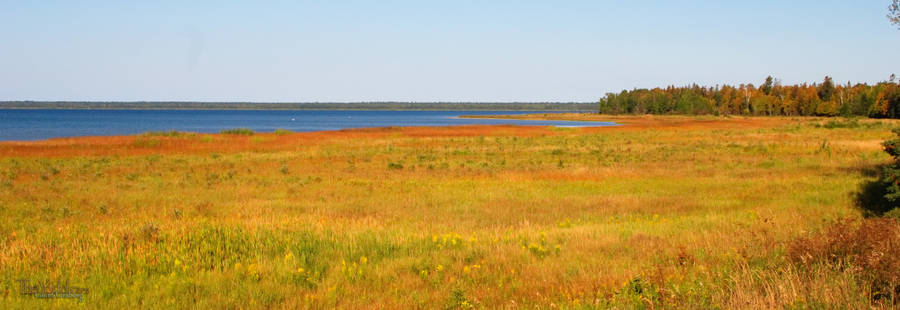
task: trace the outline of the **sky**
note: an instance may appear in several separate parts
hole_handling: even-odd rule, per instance
[[[837,82],[879,82],[900,71],[900,30],[886,19],[888,0],[632,1],[436,1],[0,1],[0,100],[346,102],[375,101],[595,101],[608,92],[671,85],[759,84],[770,74],[786,83],[819,82],[828,74]]]

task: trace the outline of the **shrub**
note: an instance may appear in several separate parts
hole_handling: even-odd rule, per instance
[[[895,220],[900,221],[900,208],[897,208],[883,214],[885,215],[882,215],[886,218],[894,219]]]
[[[182,132],[175,130],[170,130],[168,131],[153,131],[145,132],[144,135],[147,136],[158,136],[173,137],[177,137],[182,136],[188,134],[186,132]]]
[[[229,129],[220,131],[221,134],[244,135],[252,135],[256,132],[248,128],[235,128],[233,129]]]
[[[821,126],[827,129],[850,128],[857,128],[862,127],[858,119],[846,119],[842,121],[838,120],[830,120]]]
[[[390,162],[388,165],[388,169],[395,170],[402,170],[404,166],[400,163]]]
[[[896,128],[892,131],[897,137],[897,138],[885,141],[883,144],[884,150],[893,157],[893,163],[883,168],[882,177],[882,182],[887,183],[887,192],[884,197],[890,202],[890,209],[896,208],[900,200],[900,128]],[[884,212],[891,211],[889,210],[884,210]]]
[[[157,139],[144,138],[143,137],[136,139],[132,144],[133,146],[141,148],[150,148],[159,146],[161,143],[161,141]]]
[[[897,147],[900,146],[900,128],[896,128],[891,131],[898,136],[898,138],[887,140],[883,143],[884,150],[896,160],[900,154],[900,148]]]
[[[147,222],[142,226],[141,230],[141,234],[145,240],[154,242],[156,241],[160,231],[159,227],[155,223],[151,222]]]
[[[277,129],[273,132],[277,135],[284,135],[294,133],[293,131],[285,129],[279,129],[281,128]]]
[[[862,184],[860,190],[856,195],[857,204],[864,216],[881,216],[894,209],[894,204],[884,197],[888,194],[889,183],[879,178],[879,179]]]
[[[444,308],[447,309],[473,309],[477,307],[477,302],[467,298],[464,290],[460,288],[456,288],[452,290]]]
[[[880,216],[897,208],[900,203],[900,128],[896,128],[891,131],[897,136],[893,139],[887,140],[882,143],[884,151],[893,157],[893,162],[886,166],[882,167],[881,175],[878,180],[864,184],[860,192],[857,196],[857,202],[859,207],[863,209],[864,215],[869,216],[873,215]]]
[[[850,220],[843,220],[833,224],[821,233],[796,239],[788,248],[788,256],[791,261],[802,269],[811,270],[810,266],[823,265],[839,270],[849,271],[857,275],[862,284],[869,287],[873,301],[883,299],[900,301],[900,223],[892,219],[876,218],[878,219],[866,219],[861,222]]]

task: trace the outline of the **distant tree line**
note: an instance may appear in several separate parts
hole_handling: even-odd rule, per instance
[[[483,110],[555,111],[594,111],[596,107],[593,102],[351,102],[339,103],[317,102],[277,102],[273,103],[259,102],[81,102],[59,101],[0,101],[0,109],[125,109],[148,110]]]
[[[857,84],[835,85],[831,77],[826,77],[822,83],[816,84],[783,85],[776,79],[770,76],[760,85],[744,84],[735,87],[729,85],[710,87],[702,87],[695,84],[691,86],[626,90],[619,93],[609,93],[599,101],[599,112],[606,114],[687,114],[781,116],[865,116],[879,118],[900,118],[900,88],[892,74],[891,80],[873,85]]]

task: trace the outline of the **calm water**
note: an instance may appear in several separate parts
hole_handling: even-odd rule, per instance
[[[461,119],[459,115],[490,115],[540,113],[545,112],[511,111],[340,111],[336,110],[314,111],[175,110],[0,110],[0,141],[19,140],[36,140],[61,137],[116,135],[128,135],[154,131],[172,130],[205,133],[213,133],[232,128],[248,128],[261,132],[271,132],[278,128],[296,131],[317,131],[355,128],[397,126],[443,126],[473,124],[506,124],[548,126],[614,126],[612,122],[543,121],[476,119]]]

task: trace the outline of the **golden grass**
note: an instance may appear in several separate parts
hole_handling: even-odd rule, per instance
[[[34,142],[0,143],[0,288],[0,304],[28,307],[84,305],[97,308],[149,307],[402,308],[483,307],[644,308],[775,308],[841,304],[853,308],[870,306],[863,287],[853,287],[853,274],[803,271],[791,265],[783,253],[789,242],[838,218],[858,217],[851,195],[872,169],[890,160],[878,145],[898,122],[885,120],[862,120],[862,127],[826,129],[819,118],[630,117],[570,114],[525,117],[615,121],[626,126],[599,128],[481,126],[361,129],[328,132],[239,135],[152,135],[58,139]],[[44,300],[20,295],[17,279],[65,280],[92,290],[83,300]]]

